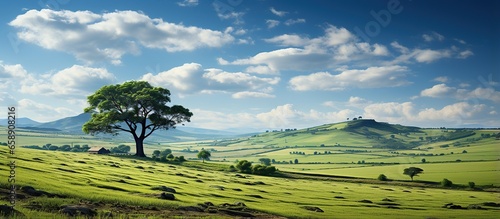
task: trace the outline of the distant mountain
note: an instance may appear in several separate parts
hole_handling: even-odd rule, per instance
[[[76,116],[70,117],[68,117],[50,122],[43,123],[36,126],[37,127],[42,128],[46,128],[62,130],[62,131],[77,134],[83,134],[82,127],[82,125],[90,119],[91,115],[88,113],[83,113]]]
[[[25,126],[29,127],[33,127],[38,125],[41,124],[41,123],[25,117],[21,117],[23,118],[16,118],[16,121],[17,127],[21,127]],[[0,119],[0,125],[7,125],[8,119]]]
[[[175,141],[198,140],[219,139],[237,137],[241,137],[242,133],[235,133],[227,131],[223,131],[191,127],[177,126],[178,127],[167,130],[157,130],[146,140],[153,141]],[[72,134],[84,134],[81,127],[91,118],[91,114],[87,113],[83,113],[76,116],[68,117],[50,122],[40,123],[27,118],[19,119],[17,122],[21,128],[20,122],[23,121],[23,127],[34,131],[55,132],[62,132]],[[133,141],[132,136],[127,133],[122,133],[112,138],[128,141]],[[7,120],[3,118],[3,123],[6,124]],[[111,135],[103,135],[107,137],[111,137]]]

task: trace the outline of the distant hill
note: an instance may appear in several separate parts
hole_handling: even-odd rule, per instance
[[[23,118],[16,118],[16,123],[18,127],[22,127],[24,126],[29,127],[33,127],[38,125],[41,124],[41,123],[25,117],[21,117]],[[7,119],[0,119],[0,125],[6,125],[8,121]]]
[[[245,142],[250,145],[263,145],[267,147],[280,147],[287,146],[291,147],[298,146],[318,146],[322,145],[329,146],[344,146],[367,147],[400,148],[411,148],[416,146],[421,143],[420,137],[425,135],[419,127],[406,126],[395,124],[391,124],[383,122],[378,122],[372,119],[360,119],[356,120],[348,121],[338,123],[328,124],[297,130],[273,131],[254,135],[251,138],[243,139],[239,142]]]

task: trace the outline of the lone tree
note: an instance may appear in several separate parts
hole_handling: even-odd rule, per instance
[[[203,163],[204,161],[205,160],[209,160],[209,159],[211,155],[211,153],[210,152],[203,149],[197,154],[197,156],[200,160],[201,158]]]
[[[403,174],[410,176],[412,181],[413,181],[413,177],[418,175],[419,174],[423,172],[423,169],[416,167],[409,167],[404,169],[404,173]]]
[[[142,81],[129,81],[122,84],[104,86],[91,95],[86,98],[90,106],[85,108],[84,112],[92,114],[91,119],[84,124],[82,128],[83,132],[92,135],[99,133],[108,133],[116,135],[121,131],[131,133],[136,143],[136,152],[135,156],[141,157],[145,157],[143,145],[144,139],[148,137],[156,130],[174,128],[177,123],[189,122],[193,114],[186,108],[180,105],[166,106],[170,101],[170,91],[164,88],[151,86],[148,82]]]
[[[259,161],[266,166],[270,166],[271,164],[271,159],[267,158],[260,158]]]

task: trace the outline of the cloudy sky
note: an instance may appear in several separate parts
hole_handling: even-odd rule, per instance
[[[426,127],[500,127],[500,14],[500,3],[495,1],[425,1],[397,0],[363,1],[201,0],[155,1],[111,1],[38,0],[0,2],[0,61],[1,113],[6,115],[7,106],[15,105],[19,116],[43,122],[80,114],[86,105],[86,97],[104,85],[120,83],[131,80],[144,80],[172,91],[172,104],[181,104],[195,113],[188,126],[215,129],[258,129],[301,128],[342,121],[357,116],[393,123]]]

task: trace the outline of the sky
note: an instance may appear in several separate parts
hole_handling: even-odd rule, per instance
[[[302,128],[343,121],[357,117],[398,124],[426,127],[500,127],[500,12],[499,1],[359,0],[348,1],[310,0],[306,1],[264,0],[223,0],[115,1],[40,0],[36,1],[0,1],[0,113],[7,117],[7,106],[16,106],[17,117],[27,117],[42,123],[80,114],[87,105],[85,98],[103,86],[133,80],[142,80],[171,90],[172,104],[182,105],[195,114],[185,126],[221,130],[256,130]]]

